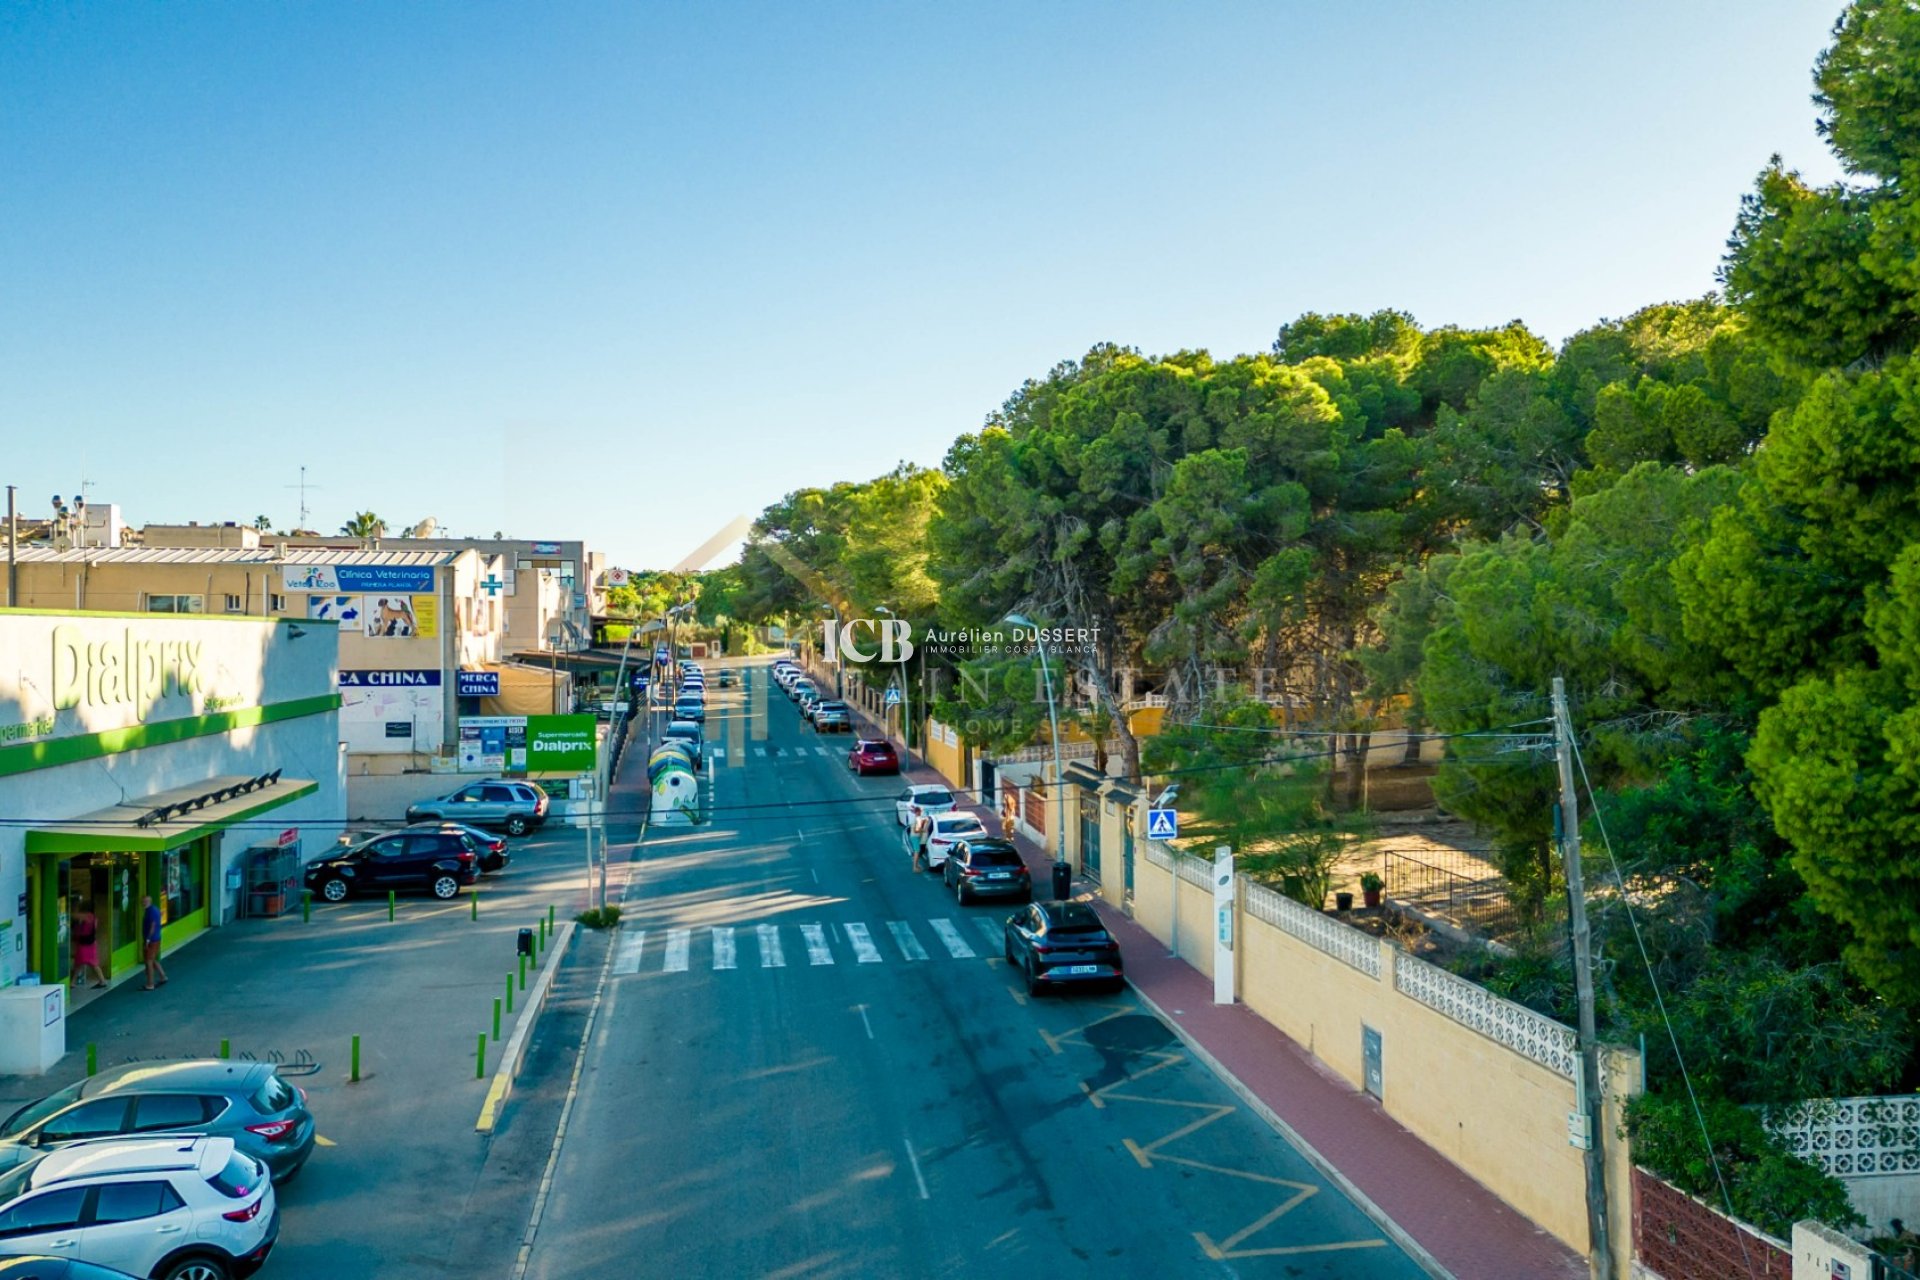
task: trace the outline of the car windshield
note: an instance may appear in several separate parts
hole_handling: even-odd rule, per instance
[[[1023,865],[1018,854],[1010,850],[993,848],[972,849],[971,861],[975,866],[998,867],[1015,867]]]
[[[956,834],[982,830],[977,820],[971,817],[958,817],[956,818],[943,818],[936,820],[935,829],[942,834]]]
[[[74,1084],[39,1101],[20,1108],[0,1127],[0,1137],[11,1136],[33,1126],[78,1099],[84,1082]]]
[[[0,1175],[0,1204],[8,1203],[26,1192],[29,1188],[38,1160],[30,1160]]]
[[[952,794],[944,790],[933,789],[916,793],[915,802],[923,806],[951,806],[954,802]]]

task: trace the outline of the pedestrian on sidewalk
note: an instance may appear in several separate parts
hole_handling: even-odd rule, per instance
[[[149,894],[142,896],[142,937],[144,961],[147,979],[144,989],[150,991],[167,983],[168,978],[159,960],[162,925],[161,912]]]
[[[1011,805],[1003,808],[1001,819],[1001,827],[1004,838],[1009,841],[1013,840],[1016,830],[1016,822]]]
[[[95,989],[104,988],[107,984],[98,960],[98,922],[90,903],[81,902],[73,920],[74,966],[76,981],[85,982],[90,969],[93,979],[91,986]]]

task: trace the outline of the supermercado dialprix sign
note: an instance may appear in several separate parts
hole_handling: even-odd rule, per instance
[[[595,716],[589,715],[535,715],[526,717],[526,770],[531,773],[586,773],[595,770],[597,754],[597,721]]]

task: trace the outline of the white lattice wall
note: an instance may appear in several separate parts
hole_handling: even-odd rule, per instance
[[[1920,1095],[1857,1097],[1809,1101],[1769,1118],[1768,1128],[1787,1143],[1793,1153],[1817,1164],[1826,1172],[1840,1178],[1920,1174]]]
[[[1380,943],[1375,937],[1337,921],[1263,885],[1241,876],[1239,888],[1240,899],[1247,913],[1282,930],[1325,953],[1376,979],[1380,976]]]
[[[1579,1058],[1576,1032],[1571,1028],[1496,995],[1485,988],[1412,956],[1400,955],[1394,960],[1395,987],[1402,993],[1571,1080],[1577,1078]]]

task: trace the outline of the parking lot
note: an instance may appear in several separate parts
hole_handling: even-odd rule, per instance
[[[168,956],[169,985],[150,993],[133,982],[101,995],[70,1016],[68,1057],[45,1078],[0,1076],[0,1103],[7,1111],[84,1076],[89,1042],[101,1067],[127,1060],[217,1055],[226,1040],[231,1056],[275,1060],[309,1095],[321,1143],[301,1177],[283,1189],[281,1239],[263,1275],[274,1277],[501,1275],[505,1266],[478,1253],[513,1246],[525,1206],[482,1204],[473,1194],[489,1145],[473,1128],[488,1084],[476,1076],[477,1035],[491,1033],[493,1004],[516,973],[516,932],[546,917],[567,920],[583,903],[585,833],[557,823],[511,843],[513,864],[479,882],[477,918],[471,889],[444,904],[424,895],[401,895],[391,922],[385,897],[328,905],[316,901],[306,922],[298,911],[278,919],[237,921]],[[350,1081],[353,1036],[360,1038],[360,1081]],[[490,1044],[486,1072],[493,1073],[498,1046]],[[503,1018],[501,1044],[512,1031],[512,1018]]]

